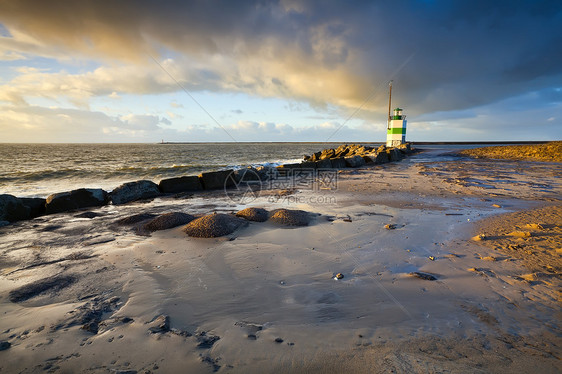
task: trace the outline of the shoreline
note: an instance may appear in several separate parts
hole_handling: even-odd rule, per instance
[[[233,201],[218,190],[200,194],[156,197],[152,200],[90,208],[89,217],[65,213],[44,216],[0,228],[2,273],[0,280],[0,309],[3,313],[0,340],[12,345],[0,354],[3,370],[29,372],[44,370],[99,372],[133,370],[139,372],[171,372],[188,369],[195,373],[262,373],[264,361],[273,372],[322,372],[339,369],[357,373],[451,371],[456,372],[555,371],[559,362],[559,301],[552,298],[558,285],[516,278],[527,273],[519,260],[471,239],[479,223],[486,225],[499,214],[559,205],[562,186],[549,164],[508,161],[431,159],[428,154],[418,154],[394,163],[339,170],[336,189],[321,189],[311,185],[289,190],[278,188],[247,203]],[[176,211],[197,215],[236,212],[247,207],[299,209],[314,214],[308,226],[293,227],[271,222],[251,222],[226,237],[203,239],[186,236],[181,226],[148,234],[137,233],[133,226],[117,226],[116,221],[145,213],[159,214]],[[74,276],[73,282],[63,289],[41,292],[21,302],[10,302],[9,292],[54,276]],[[83,316],[98,315],[97,332]],[[436,276],[435,282],[413,276],[416,271]],[[332,279],[338,272],[345,276],[339,280]]]

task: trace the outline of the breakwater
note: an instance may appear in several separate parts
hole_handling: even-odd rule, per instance
[[[413,152],[410,144],[406,143],[398,147],[388,148],[383,145],[377,148],[363,145],[342,145],[336,148],[328,148],[310,155],[305,155],[303,160],[298,163],[292,163],[275,166],[268,165],[256,167],[249,167],[236,170],[232,169],[204,172],[197,175],[191,175],[162,179],[158,183],[148,180],[141,180],[124,183],[109,192],[99,188],[81,188],[49,195],[47,198],[22,198],[7,194],[0,195],[0,226],[22,220],[31,219],[42,215],[66,212],[93,207],[97,207],[109,204],[118,205],[135,201],[180,193],[210,190],[228,189],[238,187],[241,183],[262,182],[271,179],[287,177],[291,170],[297,169],[320,170],[329,170],[360,167],[370,164],[376,165],[400,160]]]

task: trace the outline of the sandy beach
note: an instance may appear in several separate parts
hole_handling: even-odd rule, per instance
[[[250,199],[233,198],[222,191],[207,191],[36,218],[0,228],[0,342],[0,372],[113,373],[332,373],[338,370],[347,373],[485,373],[524,372],[558,373],[561,369],[562,173],[559,163],[513,160],[469,159],[450,156],[434,157],[444,151],[426,151],[397,162],[340,170],[329,188],[321,188],[315,180],[310,185],[267,190]],[[182,226],[154,232],[141,231],[139,224],[118,224],[120,220],[139,214],[186,213],[196,216],[212,213],[234,213],[250,206],[270,211],[281,208],[308,211],[308,226],[290,226],[280,221],[248,222],[229,235],[207,239],[187,236]]]

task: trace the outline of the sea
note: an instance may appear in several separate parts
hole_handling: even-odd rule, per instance
[[[101,188],[109,192],[123,183],[145,179],[158,183],[161,179],[189,175],[197,175],[203,172],[266,165],[276,166],[282,164],[302,161],[304,155],[309,155],[327,148],[336,148],[343,143],[298,143],[294,142],[274,143],[263,142],[259,143],[184,143],[120,144],[0,144],[0,194],[9,194],[19,197],[46,197],[51,194],[79,188]],[[417,156],[414,162],[438,161],[434,157],[448,157],[447,152],[458,149],[474,148],[483,144],[441,144],[416,146],[417,148],[439,150],[444,152],[430,152]],[[379,147],[382,143],[360,143],[364,145]]]
[[[182,143],[146,144],[0,144],[0,194],[9,194],[19,197],[45,197],[51,194],[79,188],[101,188],[109,192],[123,183],[144,179],[156,182],[166,178],[189,175],[197,175],[202,172],[265,165],[275,166],[286,163],[300,162],[305,154],[310,154],[324,149],[338,147],[342,143]],[[377,146],[382,143],[361,143],[365,145]]]

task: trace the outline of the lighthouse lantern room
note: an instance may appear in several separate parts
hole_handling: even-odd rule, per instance
[[[403,110],[400,108],[395,108],[392,115],[390,113],[391,104],[392,84],[392,80],[389,83],[389,111],[388,115],[387,138],[386,145],[389,147],[393,147],[398,146],[406,142],[406,128],[407,124],[406,117],[403,113]]]

